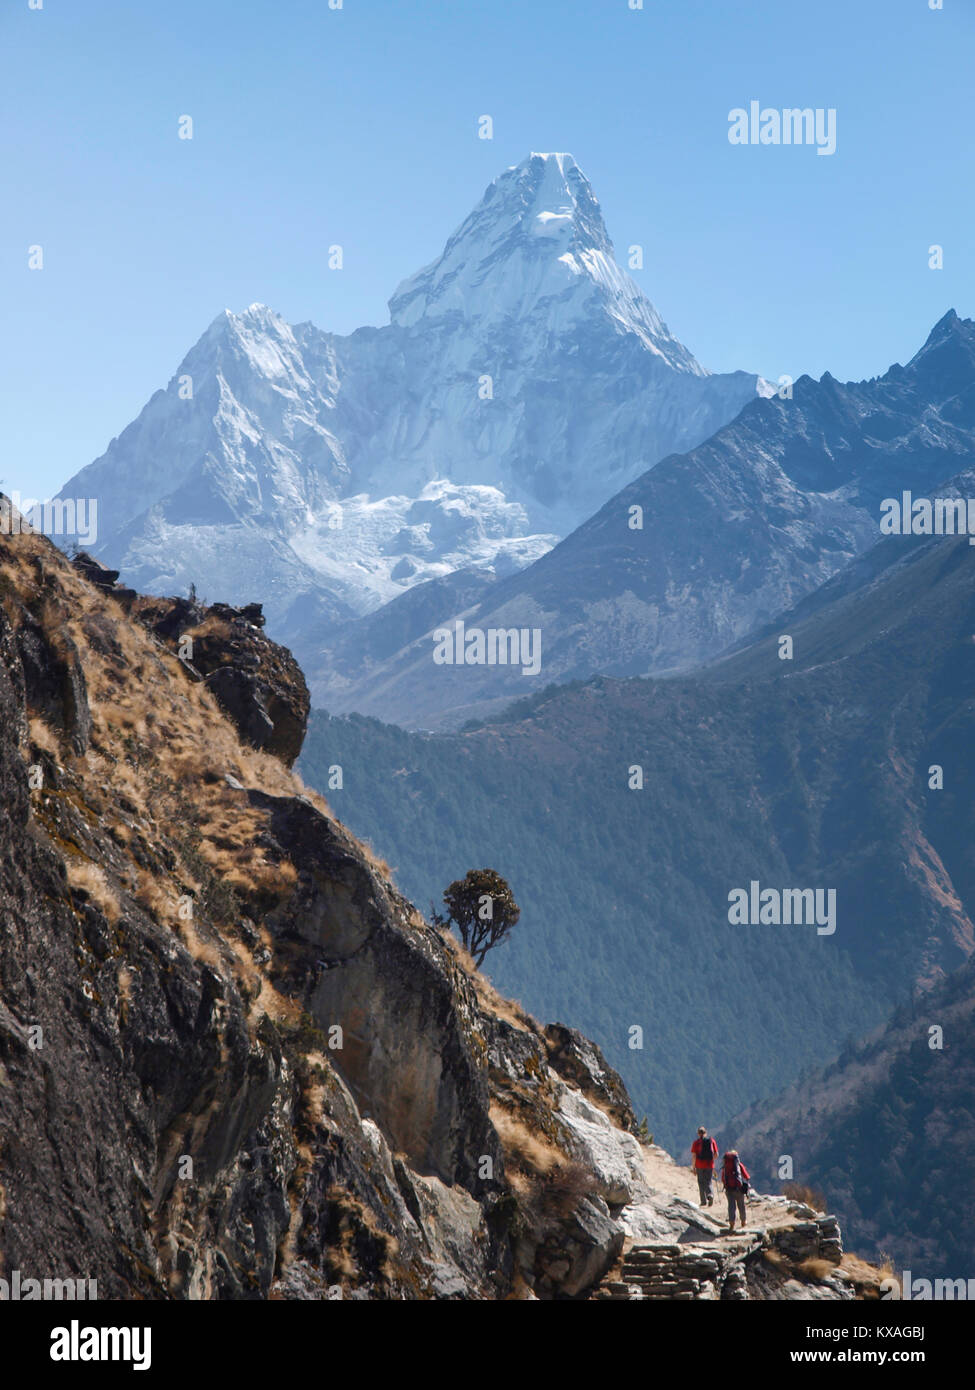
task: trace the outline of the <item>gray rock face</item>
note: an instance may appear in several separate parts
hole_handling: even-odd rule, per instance
[[[568,1083],[580,1091],[613,1118],[620,1127],[634,1132],[636,1126],[636,1119],[627,1093],[617,1073],[610,1067],[598,1046],[578,1031],[560,1024],[551,1024],[545,1028],[544,1033],[548,1048],[549,1065]]]
[[[573,1298],[594,1287],[608,1268],[613,1264],[623,1248],[624,1234],[618,1223],[611,1218],[608,1206],[598,1195],[581,1202],[551,1248],[542,1245],[536,1257],[539,1273],[538,1290]]]
[[[252,673],[233,667],[223,667],[215,670],[208,679],[208,684],[221,706],[232,718],[246,741],[258,748],[264,748],[269,742],[274,732],[274,724],[264,703],[257,679]]]
[[[251,792],[250,803],[269,811],[270,851],[286,853],[300,869],[296,891],[266,922],[276,942],[298,942],[312,949],[318,968],[305,985],[308,1012],[325,1035],[334,1027],[342,1029],[342,1047],[334,1052],[335,1063],[363,1112],[375,1119],[395,1151],[403,1154],[420,1171],[481,1194],[500,1188],[477,1177],[484,1157],[500,1172],[504,1161],[488,1115],[488,1083],[475,1051],[475,1025],[476,1005],[468,980],[456,969],[438,936],[411,923],[412,911],[367,864],[352,837],[303,798],[282,800]]]
[[[75,753],[82,754],[87,748],[91,725],[85,679],[77,650],[70,636],[62,630],[50,636],[30,614],[24,613],[17,629],[16,641],[27,701],[36,712],[62,733]]]

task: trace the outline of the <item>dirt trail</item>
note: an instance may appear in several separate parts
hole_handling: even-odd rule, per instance
[[[688,1163],[678,1163],[665,1151],[654,1144],[645,1150],[644,1166],[647,1179],[652,1187],[669,1191],[698,1207],[699,1202],[698,1182],[688,1154]],[[760,1231],[776,1226],[793,1224],[797,1218],[786,1198],[769,1196],[752,1191],[747,1201],[747,1229]],[[709,1217],[722,1229],[727,1230],[727,1203],[720,1181],[720,1158],[712,1184],[715,1204],[709,1208],[699,1208],[702,1215]]]

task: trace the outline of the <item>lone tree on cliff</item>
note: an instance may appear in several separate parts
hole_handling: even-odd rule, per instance
[[[469,870],[463,879],[452,882],[442,894],[447,911],[446,916],[432,910],[433,924],[446,930],[452,924],[456,926],[466,949],[470,952],[479,968],[489,950],[506,938],[520,917],[520,910],[505,879],[493,869]]]

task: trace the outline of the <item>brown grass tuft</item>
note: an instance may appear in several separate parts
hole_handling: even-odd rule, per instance
[[[89,898],[102,912],[110,924],[114,925],[120,920],[121,912],[118,898],[102,869],[97,865],[86,860],[72,858],[66,862],[66,871],[69,883],[72,888],[85,892]]]
[[[788,1182],[783,1185],[781,1193],[792,1201],[804,1204],[819,1212],[824,1213],[828,1211],[827,1199],[821,1191],[796,1182]]]
[[[45,721],[39,717],[32,717],[29,721],[30,739],[36,747],[48,753],[57,760],[60,756],[60,747],[55,733]]]
[[[167,890],[156,876],[141,867],[138,871],[138,885],[135,896],[138,903],[157,922],[174,928],[178,921],[178,905],[174,897]]]

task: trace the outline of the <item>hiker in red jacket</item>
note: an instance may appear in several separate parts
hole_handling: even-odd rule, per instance
[[[713,1166],[718,1151],[716,1142],[708,1136],[705,1127],[701,1126],[698,1131],[698,1138],[692,1143],[691,1150],[694,1156],[694,1166],[698,1181],[701,1207],[713,1205],[714,1200],[712,1190]]]
[[[740,1218],[740,1228],[745,1230],[746,1224],[745,1199],[750,1189],[750,1174],[735,1149],[725,1153],[723,1159],[722,1182],[725,1189],[728,1205],[728,1215],[729,1229],[734,1232],[736,1211]]]

